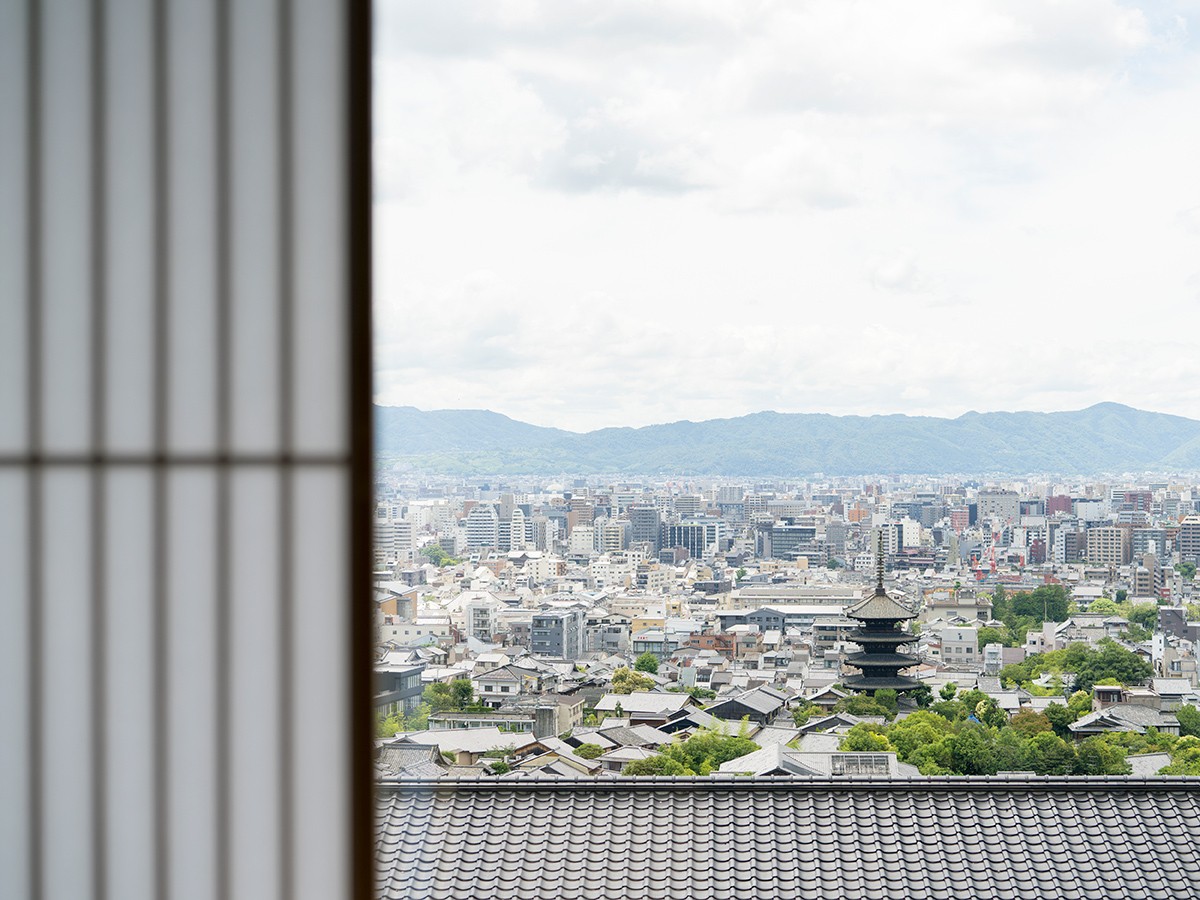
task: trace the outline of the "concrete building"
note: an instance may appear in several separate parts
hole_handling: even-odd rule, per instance
[[[576,525],[571,531],[568,540],[568,549],[571,554],[590,554],[595,552],[595,528],[590,524]]]
[[[628,508],[628,515],[631,526],[630,543],[646,543],[650,544],[654,553],[661,549],[661,531],[662,519],[660,511],[655,506],[635,505]]]
[[[709,558],[719,550],[721,541],[724,535],[724,522],[719,519],[707,520],[702,519],[662,525],[662,548],[684,548],[693,559],[702,559]]]
[[[397,713],[410,714],[416,711],[420,704],[423,691],[421,675],[426,666],[424,662],[415,661],[406,655],[394,653],[375,665],[375,693],[374,704],[376,712],[388,715]]]
[[[544,610],[534,613],[531,630],[531,652],[537,656],[552,657],[570,660],[577,659],[584,651],[584,640],[587,612],[583,605],[566,609]]]
[[[468,601],[463,608],[467,634],[471,637],[484,642],[490,643],[501,630],[499,621],[498,612],[503,606],[498,600],[487,598]]]
[[[1184,518],[1180,525],[1177,540],[1177,547],[1181,562],[1189,562],[1195,564],[1200,564],[1200,516],[1191,515]]]
[[[799,525],[777,522],[770,527],[770,557],[777,559],[794,559],[817,538],[817,527],[808,525]]]
[[[1087,547],[1086,553],[1088,561],[1097,565],[1112,566],[1120,566],[1131,562],[1131,550],[1130,529],[1111,526],[1089,528],[1086,533]]]
[[[598,552],[607,553],[623,551],[629,546],[632,533],[632,525],[628,520],[607,518],[595,523],[595,541]]]
[[[978,628],[973,626],[965,627],[945,627],[940,630],[942,663],[946,665],[965,666],[976,666],[982,664],[982,656],[978,651]]]
[[[471,548],[482,548],[497,547],[499,540],[499,516],[494,506],[489,503],[478,503],[471,509],[466,519],[466,547]]]
[[[1017,521],[1020,516],[1020,501],[1019,496],[1015,491],[999,490],[985,490],[980,492],[977,498],[979,522],[987,522],[994,517],[1004,523]]]
[[[1146,554],[1153,554],[1161,559],[1165,556],[1167,543],[1166,529],[1150,527],[1148,528],[1133,528],[1131,535],[1131,550],[1134,560]]]

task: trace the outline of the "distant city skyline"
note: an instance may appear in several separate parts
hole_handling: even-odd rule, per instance
[[[523,421],[574,430],[739,416],[758,411],[957,416],[969,410],[1074,411],[1105,400],[1188,417],[1200,412],[1200,358],[1187,331],[1200,297],[1200,65],[1193,34],[1200,26],[1200,3],[990,2],[748,4],[736,3],[383,3],[377,6],[376,107],[376,401],[388,405],[490,409]]]

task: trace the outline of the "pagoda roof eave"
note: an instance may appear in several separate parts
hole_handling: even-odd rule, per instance
[[[845,610],[845,615],[860,621],[888,621],[897,622],[916,618],[917,614],[885,593],[877,591],[868,597]]]

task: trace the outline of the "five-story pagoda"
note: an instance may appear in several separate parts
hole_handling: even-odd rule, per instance
[[[846,687],[873,695],[877,690],[890,689],[902,692],[914,689],[920,684],[916,679],[898,674],[900,670],[916,665],[919,661],[915,656],[899,652],[899,646],[914,642],[916,638],[902,624],[916,617],[915,613],[889,596],[884,588],[884,559],[881,540],[876,552],[877,580],[874,593],[846,610],[846,615],[863,624],[847,636],[863,649],[845,659],[848,664],[859,669],[862,674],[845,677],[842,681]]]

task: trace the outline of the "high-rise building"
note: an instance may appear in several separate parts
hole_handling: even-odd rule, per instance
[[[471,510],[466,519],[466,547],[471,548],[480,548],[497,547],[499,543],[499,517],[495,507],[490,503],[478,503]]]
[[[1137,559],[1148,553],[1160,557],[1164,555],[1166,550],[1166,530],[1161,528],[1152,528],[1134,528],[1131,533],[1131,551],[1134,559]]]
[[[724,522],[719,519],[701,519],[663,525],[661,547],[666,548],[684,548],[690,557],[697,559],[703,559],[714,554],[719,550],[721,541],[724,535]]]
[[[630,543],[649,543],[655,554],[661,547],[661,528],[662,520],[660,510],[653,506],[637,505],[629,507],[627,511],[631,527]]]
[[[703,512],[705,505],[703,497],[698,494],[684,494],[674,497],[673,502],[673,506],[676,513],[681,517],[694,517],[699,515]]]
[[[528,546],[526,517],[521,509],[518,507],[513,509],[510,518],[510,534],[507,550],[519,550],[524,549]]]
[[[1072,512],[1072,498],[1067,495],[1054,495],[1046,498],[1045,503],[1045,511],[1046,515],[1052,515],[1059,514],[1070,515]]]
[[[1177,544],[1181,562],[1200,563],[1200,516],[1187,516],[1181,523],[1178,531]]]
[[[1015,491],[997,490],[986,490],[980,492],[977,498],[979,520],[986,523],[993,518],[998,519],[1003,523],[1018,521],[1020,514],[1020,503],[1019,496]]]
[[[1131,554],[1130,529],[1111,526],[1089,528],[1086,533],[1086,554],[1088,561],[1098,565],[1119,566],[1130,562]]]

